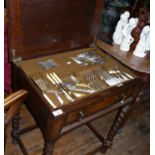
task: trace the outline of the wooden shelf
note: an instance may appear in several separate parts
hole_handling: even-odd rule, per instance
[[[107,53],[112,56],[125,65],[130,68],[138,72],[143,73],[150,74],[150,60],[149,56],[145,56],[144,58],[139,58],[141,57],[134,56],[132,51],[126,52],[120,50],[118,45],[111,45],[104,42],[100,40],[97,40],[96,43],[97,46],[102,49]]]

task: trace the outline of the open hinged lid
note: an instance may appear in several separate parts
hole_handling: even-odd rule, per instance
[[[11,56],[17,57],[21,57],[24,59],[43,55],[48,54],[87,46],[91,43],[93,43],[99,24],[103,7],[103,0],[7,0],[8,25],[9,39],[9,51]]]

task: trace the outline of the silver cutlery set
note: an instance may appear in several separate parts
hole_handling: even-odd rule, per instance
[[[39,66],[44,69],[48,69],[56,66],[58,65],[53,61],[55,60],[49,59],[47,60],[46,60],[38,62]]]
[[[57,73],[53,72],[49,72],[41,73],[41,72],[33,74],[30,76],[31,78],[40,89],[41,90],[44,97],[54,109],[55,108],[74,101],[77,99],[96,92],[104,90],[110,87],[123,85],[123,82],[133,79],[133,76],[128,73],[119,70],[118,68],[110,69],[98,67],[98,68],[92,70],[88,70],[75,75],[71,75],[67,78],[70,79],[67,81],[60,78]],[[55,104],[49,94],[54,94],[58,102]],[[83,78],[80,78],[81,75]]]
[[[82,65],[95,64],[102,64],[104,62],[104,58],[99,56],[100,55],[97,55],[95,50],[94,50],[84,53],[78,55],[74,57],[71,57],[74,62],[76,62],[76,63],[81,65],[82,63]]]
[[[98,84],[102,82],[102,87],[105,88],[105,87],[107,88],[105,84],[105,82],[108,86],[113,87],[111,86],[116,86],[123,83],[123,82],[133,79],[133,76],[132,76],[125,72],[123,72],[118,69],[106,69],[108,68],[104,69],[100,68],[101,69],[98,69],[91,73],[91,75],[89,75],[89,80],[94,79],[96,80]]]

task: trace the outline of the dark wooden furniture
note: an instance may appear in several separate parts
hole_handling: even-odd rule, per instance
[[[106,43],[99,40],[97,40],[96,43],[98,47],[102,48],[105,52],[118,60],[126,66],[131,69],[132,69],[135,74],[142,79],[142,86],[141,90],[139,94],[139,97],[143,98],[143,95],[147,95],[149,96],[144,98],[147,98],[149,101],[149,97],[150,81],[150,54],[147,55],[143,58],[138,57],[133,55],[133,51],[131,50],[128,52],[124,52],[120,50],[118,45],[111,45]]]
[[[95,38],[100,22],[100,17],[104,3],[104,0],[73,0],[69,1],[63,0],[33,0],[29,1],[25,0],[7,0],[7,4],[9,32],[9,48],[10,60],[12,61],[13,77],[14,90],[21,88],[25,88],[30,92],[25,102],[27,106],[35,118],[43,134],[45,142],[43,153],[45,155],[50,155],[52,154],[55,142],[64,134],[82,125],[87,125],[102,142],[103,146],[102,148],[104,152],[112,143],[112,141],[117,132],[124,124],[129,115],[132,105],[135,101],[138,93],[141,87],[141,79],[135,75],[127,68],[122,64],[104,52],[95,42]],[[66,104],[62,106],[57,102],[58,106],[55,108],[50,105],[48,101],[44,99],[43,92],[36,85],[31,78],[31,74],[34,74],[38,72],[45,72],[37,66],[37,62],[47,59],[54,59],[59,65],[51,69],[50,71],[58,73],[62,79],[74,72],[79,72],[87,70],[93,70],[94,66],[79,66],[72,62],[70,66],[66,65],[70,60],[69,58],[77,54],[91,50],[95,50],[99,52],[104,56],[105,60],[102,67],[109,68],[118,67],[120,70],[125,71],[133,76],[133,78],[121,84],[92,94],[80,99],[78,99],[71,103]],[[103,138],[90,123],[93,120],[109,112],[119,108],[119,111],[109,132],[106,138]],[[13,138],[15,139],[19,134],[18,130]],[[100,65],[95,65],[95,67],[100,67]],[[54,115],[56,111],[58,114]]]
[[[106,43],[99,40],[96,41],[97,46],[103,49],[104,51],[118,60],[128,67],[130,68],[136,72],[142,73],[145,74],[150,74],[150,60],[149,55],[148,55],[143,58],[139,58],[141,57],[134,56],[132,51],[126,52],[124,52],[120,50],[118,45],[111,45]]]
[[[6,144],[6,131],[9,124],[13,119],[13,129],[12,133],[13,135],[17,135],[16,132],[19,126],[18,127],[18,122],[16,122],[18,115],[20,107],[24,100],[27,95],[27,91],[22,89],[23,90],[19,90],[11,94],[4,99],[4,113],[5,111],[4,120],[4,134],[5,138],[4,141]],[[18,139],[19,139],[20,142],[20,140],[19,137],[15,137]]]
[[[102,48],[105,52],[118,60],[126,66],[134,71],[134,73],[138,75],[142,80],[144,83],[145,84],[149,82],[150,74],[150,56],[149,54],[147,55],[143,58],[138,57],[133,55],[133,51],[125,52],[124,52],[120,50],[118,45],[110,45],[106,43],[99,40],[97,40],[96,43],[98,47]]]

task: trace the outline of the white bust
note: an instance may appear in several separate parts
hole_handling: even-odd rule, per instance
[[[136,47],[134,52],[132,53],[136,56],[141,57],[145,57],[146,55],[146,51],[150,50],[150,27],[148,26],[144,26],[144,29],[143,27],[142,31],[140,35],[140,39]]]
[[[131,34],[132,30],[137,26],[138,22],[138,18],[130,18],[128,23],[126,25],[122,31],[123,37],[120,47],[121,50],[124,51],[129,51],[130,50],[130,46],[131,44],[134,40],[134,39]]]
[[[115,31],[113,35],[113,42],[116,44],[120,45],[122,41],[122,37],[123,37],[122,31],[124,27],[128,22],[128,17],[129,19],[130,13],[127,11],[125,11],[122,15],[121,13],[120,20],[118,22],[116,26]]]

